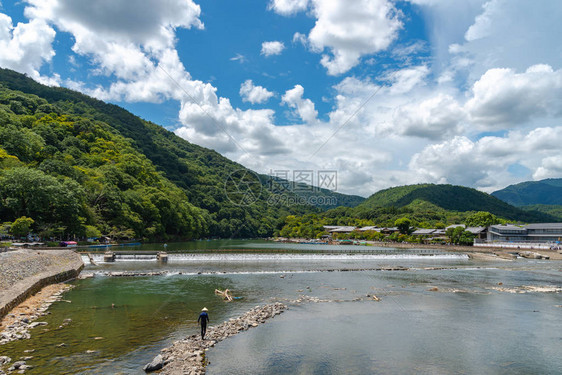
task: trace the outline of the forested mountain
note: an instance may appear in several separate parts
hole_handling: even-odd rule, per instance
[[[562,205],[562,179],[546,179],[538,181],[530,181],[508,186],[505,188],[492,193],[493,196],[515,206],[542,205]]]
[[[520,208],[527,211],[537,211],[551,216],[554,217],[556,222],[562,222],[562,205],[547,205],[537,204],[535,205],[521,206]]]
[[[493,222],[550,222],[558,220],[556,211],[542,213],[534,210],[523,210],[510,205],[487,194],[467,187],[448,185],[420,184],[396,187],[383,190],[374,194],[357,207],[341,207],[317,214],[308,214],[300,216],[288,216],[283,227],[279,232],[281,236],[292,237],[305,237],[314,238],[326,233],[323,229],[323,225],[335,225],[360,227],[367,226],[392,227],[401,220],[406,220],[412,226],[418,228],[444,228],[448,225],[454,224],[485,225],[480,223],[472,224],[483,218],[489,219]],[[371,233],[372,239],[380,239],[379,233]]]
[[[31,217],[35,222],[35,229],[45,235],[84,235],[99,232],[120,237],[151,238],[195,238],[207,236],[234,237],[270,236],[286,214],[301,214],[320,211],[307,201],[297,200],[294,191],[272,192],[268,188],[268,178],[254,173],[214,151],[190,143],[157,125],[143,120],[121,108],[64,88],[47,87],[11,70],[0,69],[0,221],[9,222],[22,216]],[[337,204],[357,205],[364,198],[334,194],[326,190],[317,194],[335,197]]]
[[[534,222],[547,221],[552,218],[545,214],[529,211],[524,211],[502,201],[490,195],[468,187],[449,185],[419,184],[396,187],[383,190],[374,194],[353,210],[358,213],[364,213],[374,210],[391,207],[398,208],[423,208],[433,207],[441,210],[458,212],[479,211],[486,211],[505,219],[526,222]]]

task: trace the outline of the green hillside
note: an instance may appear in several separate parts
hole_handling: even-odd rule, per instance
[[[194,238],[206,236],[235,237],[270,236],[287,214],[301,214],[320,211],[307,201],[298,200],[292,191],[272,194],[267,188],[268,177],[259,176],[214,151],[189,143],[158,125],[145,121],[121,108],[64,88],[47,87],[11,70],[0,69],[0,203],[0,222],[10,222],[21,216],[27,216],[35,220],[34,229],[46,234],[85,235],[87,230],[124,237],[147,238]],[[365,198],[333,194],[327,190],[317,194],[334,197],[336,204],[356,205]],[[237,191],[241,182],[252,189],[251,198]],[[29,187],[25,197],[17,195]]]
[[[551,216],[554,217],[556,222],[562,222],[562,205],[549,205],[535,204],[537,205],[522,206],[521,209],[531,211],[537,211]]]
[[[383,190],[376,193],[355,208],[340,207],[318,214],[310,214],[299,216],[288,216],[278,235],[286,237],[302,237],[315,238],[327,233],[323,229],[324,225],[354,226],[358,227],[369,226],[390,227],[395,226],[398,220],[408,219],[411,226],[418,228],[443,228],[452,224],[471,224],[476,218],[484,216],[495,222],[513,221],[518,222],[548,222],[557,221],[559,212],[555,210],[523,210],[510,205],[485,193],[467,187],[448,185],[421,184],[396,187]],[[381,239],[385,237],[379,233],[356,233],[350,238],[367,239]],[[391,236],[390,240],[420,240],[416,238],[395,238]]]
[[[530,181],[508,186],[501,190],[492,193],[493,196],[515,206],[524,206],[540,204],[543,205],[562,205],[562,179],[547,179],[539,181]]]
[[[479,211],[486,211],[505,219],[526,222],[534,222],[547,221],[553,219],[548,215],[530,211],[524,211],[508,204],[490,195],[468,187],[449,185],[420,184],[396,187],[383,190],[376,193],[353,210],[358,213],[365,213],[376,209],[393,207],[398,208],[411,208],[415,212],[420,210],[424,211],[431,207],[435,210],[441,210],[458,212]]]

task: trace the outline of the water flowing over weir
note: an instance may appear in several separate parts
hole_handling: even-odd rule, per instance
[[[218,262],[229,261],[233,262],[260,261],[299,261],[304,260],[308,261],[341,260],[410,260],[431,258],[436,259],[446,259],[457,260],[468,259],[467,254],[449,253],[431,249],[424,249],[408,250],[383,248],[385,249],[371,249],[347,251],[305,251],[300,250],[282,251],[245,251],[236,253],[223,251],[217,252],[193,253],[168,253],[168,261],[177,263],[186,262]],[[123,252],[115,251],[115,261],[157,261],[157,252],[146,252],[142,251],[134,252]],[[90,253],[81,255],[85,263],[89,263],[89,255],[97,263],[104,263],[104,253]]]

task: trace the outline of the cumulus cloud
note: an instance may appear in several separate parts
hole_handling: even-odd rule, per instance
[[[391,94],[403,94],[411,91],[416,86],[425,84],[425,79],[429,72],[428,66],[423,65],[409,68],[406,68],[394,71],[386,75],[386,80],[392,82]]]
[[[116,80],[108,88],[98,87],[94,89],[89,88],[81,90],[102,99],[158,101],[168,97],[178,98],[176,84],[170,82],[174,79],[178,82],[189,81],[190,77],[179,60],[175,46],[175,29],[179,27],[188,28],[203,28],[203,24],[199,19],[200,7],[191,0],[152,0],[139,2],[104,0],[94,2],[59,0],[27,0],[25,15],[30,19],[55,25],[59,30],[71,33],[74,39],[73,51],[79,55],[88,56],[96,67],[92,73],[114,76]],[[82,86],[79,82],[73,86]]]
[[[50,62],[55,54],[52,45],[56,34],[55,30],[42,20],[38,19],[34,19],[27,23],[18,23],[15,27],[10,17],[5,14],[0,13],[0,55],[0,66],[28,74],[35,79],[41,82],[49,84],[56,84],[57,78],[51,79],[46,77],[42,77],[39,71],[42,65],[46,62]]]
[[[307,9],[310,0],[272,0],[269,5],[269,9],[273,9],[276,13],[284,15],[291,15]]]
[[[549,178],[559,178],[562,174],[562,154],[560,154],[555,156],[549,157],[543,159],[541,165],[535,172],[532,177],[536,180],[539,180]]]
[[[295,85],[294,88],[286,91],[282,98],[282,103],[286,104],[291,108],[295,109],[299,116],[305,123],[312,124],[317,122],[318,113],[313,102],[309,99],[303,99],[304,92],[304,88],[300,85]]]
[[[25,8],[25,15],[29,18],[45,19],[54,23],[62,30],[72,32],[75,37],[75,44],[74,48],[87,53],[95,53],[93,42],[99,42],[141,45],[151,48],[161,49],[172,46],[174,37],[174,30],[178,27],[189,28],[194,27],[203,29],[203,23],[199,20],[200,12],[200,7],[191,0],[138,0],[128,1],[100,0],[95,2],[62,0],[25,0],[31,5]]]
[[[432,98],[400,107],[396,110],[393,116],[393,124],[405,135],[435,139],[443,139],[455,135],[460,134],[462,129],[461,124],[465,117],[465,113],[457,101],[449,95],[440,94]]]
[[[269,91],[265,88],[261,86],[254,86],[253,81],[249,79],[241,84],[240,91],[240,95],[245,102],[249,102],[253,104],[258,104],[266,102],[270,98],[275,94]]]
[[[472,87],[473,96],[466,104],[466,110],[470,115],[473,122],[487,129],[503,129],[527,122],[531,119],[536,117],[550,115],[558,116],[562,114],[562,103],[559,99],[562,95],[562,70],[554,71],[549,65],[536,65],[528,68],[524,73],[516,73],[513,69],[501,68],[488,70]]]
[[[267,41],[269,42],[264,42],[262,43],[261,54],[267,57],[275,55],[280,55],[282,51],[283,51],[285,47],[283,43],[278,41]]]
[[[315,25],[308,35],[308,41],[312,50],[322,54],[326,49],[331,53],[322,55],[321,63],[327,70],[329,75],[338,75],[346,72],[358,64],[362,56],[378,52],[387,49],[397,37],[399,29],[403,26],[398,12],[392,3],[387,0],[359,0],[351,2],[344,0],[311,0],[311,12],[317,20]],[[273,1],[271,8],[279,14],[292,14],[307,9],[308,3],[304,1]]]
[[[518,180],[508,172],[508,166],[515,164],[521,164],[533,172],[533,178],[553,177],[561,170],[556,164],[560,156],[560,142],[562,142],[562,127],[547,127],[532,130],[526,133],[518,131],[509,132],[505,137],[493,136],[486,137],[473,141],[464,136],[458,136],[444,142],[427,146],[420,152],[413,156],[409,165],[411,172],[417,174],[422,180],[439,183],[450,183],[478,187],[487,191],[493,191]]]

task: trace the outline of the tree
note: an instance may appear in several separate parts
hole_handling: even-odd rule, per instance
[[[85,234],[87,238],[98,238],[102,236],[101,231],[94,226],[88,225],[86,225],[85,228]]]
[[[459,226],[447,229],[446,234],[450,239],[450,242],[454,244],[469,245],[473,243],[474,235],[470,232],[465,230],[464,226]]]
[[[410,219],[404,217],[404,218],[397,219],[394,224],[397,227],[401,234],[409,234],[410,230],[411,223]]]
[[[31,226],[36,222],[32,219],[24,216],[15,220],[12,224],[10,230],[13,235],[17,237],[22,237],[26,236],[30,233],[31,229]]]
[[[470,227],[482,226],[485,227],[496,224],[500,224],[501,220],[493,214],[489,212],[484,211],[480,211],[471,215],[466,219],[465,224]]]

